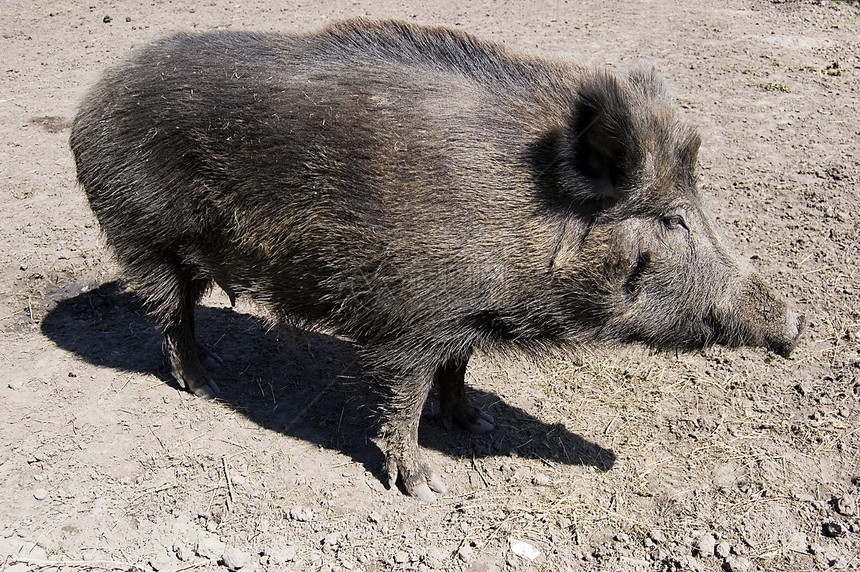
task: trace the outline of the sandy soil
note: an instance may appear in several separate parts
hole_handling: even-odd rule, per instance
[[[5,0],[0,5],[0,520],[0,570],[348,570],[860,570],[860,156],[860,10],[855,2],[733,0],[717,3],[667,0],[512,3],[495,2],[237,1],[64,2]],[[642,348],[595,348],[581,357],[535,364],[494,356],[478,356],[467,374],[477,402],[495,416],[498,428],[487,437],[444,431],[431,404],[422,422],[421,442],[451,490],[434,504],[422,504],[384,487],[369,398],[343,342],[325,336],[266,327],[249,306],[233,308],[216,292],[199,311],[200,337],[226,359],[216,375],[223,398],[209,403],[177,390],[166,371],[158,336],[134,296],[125,291],[74,176],[67,127],[78,102],[103,69],[137,46],[174,31],[218,28],[306,31],[355,14],[456,26],[521,50],[619,69],[641,60],[657,64],[672,85],[687,118],[702,131],[701,179],[728,242],[812,318],[805,339],[791,360],[753,349],[685,355],[651,355]]]

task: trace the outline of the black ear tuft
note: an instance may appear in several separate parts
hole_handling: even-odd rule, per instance
[[[562,187],[571,197],[579,202],[592,202],[623,198],[636,179],[643,161],[643,154],[636,143],[638,98],[628,87],[623,85],[612,75],[602,72],[584,79],[579,88],[567,128],[560,141]]]

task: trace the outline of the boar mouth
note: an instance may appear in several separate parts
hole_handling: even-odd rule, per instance
[[[716,343],[727,344],[730,337],[722,326],[720,322],[713,313],[708,313],[702,320],[702,325],[704,332],[704,337],[702,347],[706,350],[712,345]]]

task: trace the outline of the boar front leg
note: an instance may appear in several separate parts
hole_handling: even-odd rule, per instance
[[[433,380],[432,374],[413,372],[381,376],[378,371],[372,375],[382,394],[382,426],[381,431],[386,459],[385,468],[391,488],[395,487],[399,476],[407,494],[426,502],[433,502],[436,498],[435,493],[445,493],[447,489],[438,474],[424,459],[418,445],[418,430],[421,413]]]

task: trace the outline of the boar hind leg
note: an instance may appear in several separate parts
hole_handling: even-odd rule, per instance
[[[194,307],[206,285],[201,287],[198,282],[188,286],[192,289],[198,289],[196,295],[191,291],[184,291],[180,294],[182,298],[179,310],[163,330],[165,342],[173,376],[181,385],[199,397],[210,398],[216,397],[220,391],[203,364],[212,366],[220,364],[220,358],[204,349],[196,343],[194,335]]]
[[[144,264],[128,271],[132,277],[140,277],[134,283],[135,288],[144,298],[150,312],[156,320],[158,328],[163,334],[172,374],[179,384],[199,397],[214,398],[220,391],[209,375],[203,363],[212,366],[222,363],[220,358],[198,345],[195,340],[194,308],[210,284],[209,280],[196,278],[192,269],[178,263],[174,264],[160,260],[151,264]]]
[[[468,360],[468,356],[461,359],[452,359],[437,370],[436,375],[436,381],[439,393],[440,415],[443,426],[449,430],[454,424],[475,434],[486,433],[494,429],[494,419],[490,414],[480,411],[471,404],[466,395],[464,379]]]

